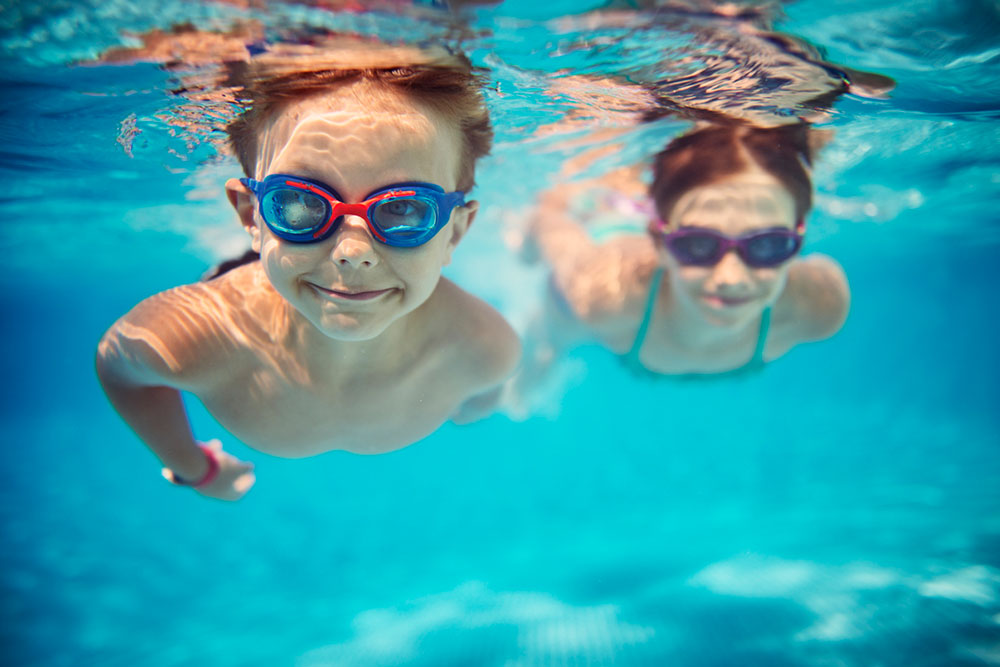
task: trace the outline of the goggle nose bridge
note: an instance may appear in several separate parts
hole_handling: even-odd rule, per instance
[[[331,208],[331,219],[335,219],[347,215],[353,215],[368,220],[368,212],[371,205],[366,203],[350,204],[339,202],[333,202]]]
[[[374,232],[379,240],[384,240],[383,236],[374,231],[372,221],[368,218],[368,213],[371,203],[365,203],[349,204],[327,199],[330,203],[331,211],[328,219],[321,228],[314,232],[312,236],[317,239],[326,234],[330,229],[336,220],[347,215],[353,215],[361,218],[365,221],[368,228]]]

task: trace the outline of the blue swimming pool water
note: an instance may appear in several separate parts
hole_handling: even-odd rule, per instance
[[[566,391],[551,399],[555,411],[518,421],[501,414],[467,427],[446,426],[424,442],[390,455],[363,457],[337,453],[297,462],[264,457],[226,436],[194,401],[190,406],[196,433],[222,436],[227,448],[257,464],[258,486],[237,505],[210,502],[161,483],[153,460],[108,407],[92,373],[93,348],[105,327],[142,297],[196,277],[241,241],[218,190],[234,166],[168,133],[171,76],[155,66],[67,67],[117,42],[120,29],[142,30],[190,15],[205,20],[233,9],[179,2],[155,16],[123,3],[54,3],[47,15],[19,4],[0,7],[6,66],[0,99],[0,166],[8,189],[0,198],[3,419],[0,482],[0,654],[9,665],[987,665],[1000,663],[1000,363],[997,308],[1000,152],[995,3],[790,4],[781,27],[825,49],[831,60],[892,75],[900,85],[889,100],[842,99],[827,124],[838,132],[816,170],[817,198],[807,249],[835,255],[850,277],[854,299],[848,324],[834,339],[799,349],[750,379],[692,384],[638,381],[597,347],[573,351]],[[477,10],[471,21],[483,30],[472,52],[508,92],[490,96],[501,142],[478,176],[483,211],[449,274],[522,324],[540,298],[541,270],[518,262],[503,240],[527,201],[566,154],[566,148],[525,136],[561,112],[536,101],[554,67],[544,57],[565,17],[584,8],[521,2]],[[116,138],[131,113],[138,128],[130,158]],[[609,67],[582,57],[572,67]]]

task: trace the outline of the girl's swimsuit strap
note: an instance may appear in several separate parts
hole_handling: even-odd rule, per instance
[[[752,358],[743,368],[760,366],[764,366],[764,351],[771,321],[771,314],[772,310],[770,306],[762,312],[757,341],[756,347]]]
[[[664,275],[665,267],[658,267],[652,278],[652,282],[646,301],[644,314],[631,349],[622,358],[627,366],[642,375],[650,375],[680,379],[691,377],[699,379],[743,374],[749,371],[761,369],[766,363],[764,359],[764,353],[771,322],[772,308],[768,307],[762,311],[755,350],[751,358],[745,365],[722,373],[712,374],[686,374],[671,376],[655,373],[644,367],[640,361],[639,354],[650,326],[654,311],[658,292]]]
[[[632,346],[625,356],[627,362],[637,367],[642,367],[639,358],[639,354],[650,325],[654,311],[658,292],[664,275],[665,267],[660,266],[656,270],[653,275],[650,289],[648,294],[643,317]]]

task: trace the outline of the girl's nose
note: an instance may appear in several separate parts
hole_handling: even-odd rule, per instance
[[[749,269],[739,256],[735,250],[729,250],[715,266],[711,274],[709,282],[713,288],[720,288],[724,286],[729,289],[736,287],[742,288],[750,284],[750,276]]]
[[[337,229],[332,237],[333,246],[331,252],[331,259],[342,267],[367,268],[374,266],[378,263],[378,256],[374,246],[375,242],[370,233],[364,219],[355,215],[346,215],[341,220]]]

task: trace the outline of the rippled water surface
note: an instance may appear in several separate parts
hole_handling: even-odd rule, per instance
[[[894,78],[897,87],[885,98],[845,94],[815,123],[835,133],[815,167],[816,200],[806,248],[836,256],[850,279],[854,303],[846,327],[832,340],[798,349],[753,378],[690,385],[637,381],[603,350],[584,346],[565,361],[563,387],[528,417],[500,414],[468,427],[447,426],[416,446],[377,458],[334,453],[307,460],[270,459],[226,438],[226,448],[256,462],[258,484],[239,504],[214,503],[163,484],[153,460],[108,407],[91,369],[95,344],[109,324],[146,295],[196,279],[209,264],[242,251],[246,243],[221,191],[238,166],[215,150],[220,109],[171,93],[202,71],[191,63],[94,64],[108,48],[137,45],[139,33],[184,22],[221,30],[250,17],[275,33],[301,23],[395,39],[443,40],[466,49],[487,75],[498,143],[477,174],[482,212],[447,275],[501,310],[520,331],[541,302],[545,271],[520,260],[512,248],[533,198],[580,148],[607,141],[594,130],[622,132],[596,172],[647,157],[690,125],[669,117],[635,128],[636,92],[608,82],[568,86],[578,75],[653,84],[698,68],[721,51],[703,36],[712,21],[694,12],[605,7],[600,3],[512,3],[466,8],[460,20],[425,7],[418,21],[391,13],[332,12],[287,3],[246,10],[228,3],[163,2],[155,12],[138,2],[0,3],[0,128],[3,378],[4,445],[0,459],[0,641],[4,665],[1000,665],[1000,355],[996,347],[1000,182],[1000,11],[995,2],[807,2],[789,3],[776,17],[776,29],[797,36],[829,62]],[[191,400],[195,433],[219,433],[213,419]],[[766,112],[801,111],[792,98],[773,100]]]

